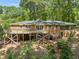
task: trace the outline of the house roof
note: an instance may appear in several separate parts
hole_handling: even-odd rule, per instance
[[[46,21],[41,20],[37,20],[35,21],[26,21],[14,23],[11,24],[14,25],[18,25],[16,24],[21,25],[28,25],[32,24],[43,25],[75,25],[77,24],[71,23],[60,21],[54,21],[50,20]]]

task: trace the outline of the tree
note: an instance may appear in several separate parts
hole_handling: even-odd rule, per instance
[[[20,6],[27,10],[27,8],[30,12],[29,16],[30,18],[30,20],[43,19],[41,18],[46,19],[45,16],[46,18],[46,12],[44,12],[45,10],[45,3],[42,3],[45,1],[37,0],[38,1],[34,0],[21,0],[20,2]],[[45,17],[43,17],[44,14]]]
[[[46,20],[50,19],[55,20],[59,20],[69,22],[75,22],[76,18],[75,19],[76,15],[74,12],[74,8],[77,8],[78,6],[77,0],[74,0],[77,2],[75,2],[72,0],[49,0],[51,1],[47,0],[36,0],[38,1],[34,0],[20,0],[20,6],[25,9],[27,10],[28,9],[30,11],[29,16],[30,18],[28,19],[32,20],[41,19]]]
[[[1,24],[0,26],[0,40],[2,40],[4,33],[2,26]]]
[[[12,19],[16,19],[16,21],[20,21],[24,20],[29,19],[29,15],[28,17],[29,11],[27,10],[28,11],[21,9],[23,8],[17,7],[17,8],[13,6],[8,7],[6,6],[3,7],[4,12],[5,13],[3,13],[1,18],[4,20]]]
[[[3,8],[4,7],[0,6],[0,14],[3,14]]]
[[[67,0],[63,3],[65,3],[63,6],[63,14],[62,19],[67,22],[75,22],[75,14],[73,12],[73,7],[72,0]]]

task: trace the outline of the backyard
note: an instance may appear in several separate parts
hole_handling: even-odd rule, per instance
[[[77,0],[11,0],[13,1],[5,0],[0,1],[0,59],[79,59],[79,1]],[[5,4],[2,4],[3,3]]]

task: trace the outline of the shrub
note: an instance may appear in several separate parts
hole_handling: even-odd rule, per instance
[[[29,43],[24,43],[23,47],[21,47],[18,59],[31,59],[31,50],[32,50],[31,46],[31,42],[27,42]]]
[[[47,52],[44,56],[43,59],[57,59],[55,53],[54,46],[50,45],[48,45],[47,48]]]
[[[12,49],[8,49],[6,56],[6,59],[16,59],[16,58]]]
[[[70,46],[69,46],[67,41],[63,40],[61,40],[57,42],[58,47],[61,49],[60,54],[60,59],[73,59],[73,57],[71,56],[73,56]]]

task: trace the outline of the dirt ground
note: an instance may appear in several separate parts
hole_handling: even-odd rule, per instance
[[[45,48],[47,44],[48,43],[52,44],[54,42],[52,41],[46,41],[42,42],[45,44],[39,43],[39,41],[36,41],[31,43],[34,44],[32,46],[33,52],[32,53],[38,57],[39,55],[39,57],[43,56],[45,52]],[[0,59],[5,59],[5,56],[8,49],[11,48],[15,49],[19,46],[21,46],[20,42],[19,44],[18,42],[16,46],[16,44],[8,44],[3,46],[0,50]],[[23,43],[23,42],[22,41],[22,43]]]
[[[18,45],[12,44],[8,44],[4,46],[0,49],[0,59],[5,59],[6,51],[10,48],[17,48]]]
[[[54,44],[56,42],[48,41],[48,43],[47,42],[44,42],[44,44],[38,44],[38,42],[33,42],[33,47],[32,45],[33,51],[32,53],[38,56],[38,54],[40,58],[45,52],[45,48],[47,44],[49,43],[53,44],[52,43]],[[10,48],[18,48],[16,47],[20,46],[20,42],[18,45],[13,44],[9,44],[2,47],[4,48],[0,49],[0,59],[5,59],[5,55],[7,50]],[[79,59],[79,40],[75,40],[73,44],[72,45],[72,50],[74,54],[74,57],[73,55],[74,59]]]
[[[79,42],[75,43],[73,45],[72,51],[73,49],[74,55],[74,59],[79,59]]]

